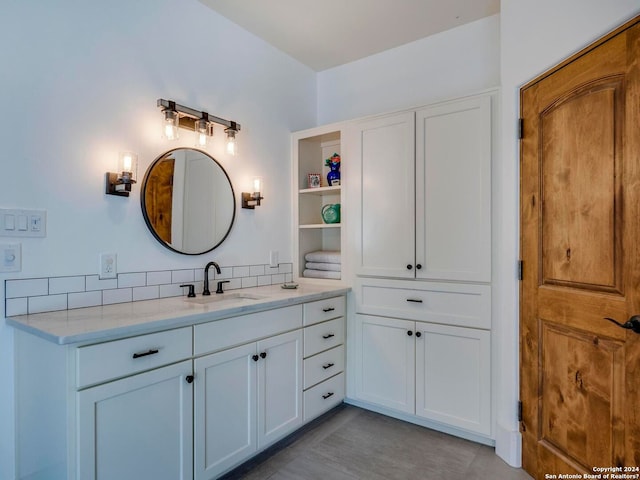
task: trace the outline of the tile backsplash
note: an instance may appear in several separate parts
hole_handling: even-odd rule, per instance
[[[98,275],[85,275],[5,280],[5,317],[112,304],[185,295],[187,290],[178,285],[186,283],[195,283],[196,292],[203,290],[204,268],[121,273],[114,279],[99,280]],[[222,267],[220,276],[210,269],[211,287],[215,288],[215,282],[222,280],[230,280],[223,288],[229,290],[283,283],[292,280],[292,263],[283,263],[276,267],[265,265],[253,265]]]

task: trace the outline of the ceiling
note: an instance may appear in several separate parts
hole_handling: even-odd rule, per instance
[[[377,53],[498,13],[500,8],[500,0],[198,0],[205,5],[316,71],[321,71]]]

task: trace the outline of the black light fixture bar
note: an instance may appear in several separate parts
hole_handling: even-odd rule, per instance
[[[208,113],[208,112],[196,110],[189,107],[178,104],[171,100],[159,99],[157,101],[157,106],[165,110],[175,110],[179,115],[179,127],[191,130],[195,130],[195,122],[203,117],[209,122],[216,123],[225,127],[239,132],[242,126],[234,121],[224,119]]]

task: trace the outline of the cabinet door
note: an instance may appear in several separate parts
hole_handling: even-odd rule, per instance
[[[302,425],[302,329],[266,339],[258,342],[257,349],[260,358],[258,366],[258,448],[262,448],[296,429]]]
[[[356,123],[351,128],[349,135],[350,156],[358,165],[358,175],[352,180],[353,202],[357,207],[354,221],[356,236],[356,251],[355,268],[357,274],[409,278],[414,278],[415,252],[415,189],[414,185],[415,151],[414,145],[415,125],[414,112],[409,112],[381,117]]]
[[[416,117],[416,262],[422,267],[416,271],[417,278],[491,282],[491,100],[489,96],[481,96],[418,110]]]
[[[186,480],[192,478],[193,424],[192,410],[193,388],[186,380],[186,376],[192,374],[192,362],[190,360],[84,390],[78,393],[78,479],[101,480],[147,478],[173,480],[177,479]]]
[[[255,389],[257,361],[252,358],[256,353],[256,344],[252,343],[195,359],[195,413],[194,468],[196,480],[210,479],[238,464],[256,451],[256,393]]]
[[[416,414],[434,421],[486,435],[491,435],[490,410],[490,393],[491,389],[490,372],[490,331],[430,324],[417,322],[417,329],[421,334],[416,340]]]
[[[356,315],[356,347],[355,351],[356,379],[356,397],[361,400],[370,402],[404,412],[413,414],[415,410],[415,363],[414,322],[403,320],[365,315]]]

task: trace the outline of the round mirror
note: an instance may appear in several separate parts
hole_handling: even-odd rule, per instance
[[[148,227],[156,239],[169,249],[183,254],[196,255],[205,253],[212,250],[221,244],[230,232],[235,216],[235,195],[229,178],[226,172],[216,160],[204,152],[195,149],[179,148],[168,151],[157,158],[149,167],[144,176],[141,191],[141,203],[143,216]]]

